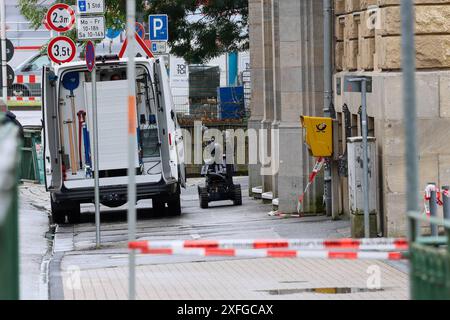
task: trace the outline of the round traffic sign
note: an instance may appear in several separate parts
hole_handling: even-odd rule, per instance
[[[106,37],[111,38],[109,39],[113,39],[117,37],[121,34],[122,30],[112,29],[114,28],[108,28],[106,33]]]
[[[46,15],[42,21],[43,26],[47,29],[46,30],[50,31],[52,30],[49,25],[47,21],[47,18]]]
[[[135,30],[136,32],[140,37],[140,38],[144,40],[145,38],[145,29],[143,25],[141,23],[137,22],[136,22],[135,26]]]
[[[12,43],[9,39],[6,39],[6,59],[8,63],[12,58],[14,54],[14,47]],[[2,44],[0,41],[0,49],[1,51]]]
[[[85,58],[87,67],[90,73],[95,67],[95,47],[92,41],[88,41],[86,45]]]
[[[73,60],[76,54],[76,47],[74,42],[70,38],[63,36],[59,36],[52,39],[49,44],[47,50],[49,58],[54,62],[59,64],[69,62]]]
[[[60,32],[65,32],[70,30],[73,26],[75,22],[75,13],[73,9],[68,5],[63,3],[59,3],[52,6],[48,11],[46,16],[46,20],[50,28],[55,31]]]
[[[7,65],[7,86],[10,87],[14,83],[15,75],[14,71],[11,66]],[[2,79],[2,72],[0,72],[0,87],[3,82]]]

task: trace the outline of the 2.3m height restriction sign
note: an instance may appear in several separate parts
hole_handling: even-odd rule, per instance
[[[72,28],[75,23],[75,13],[73,9],[68,5],[63,3],[59,3],[52,6],[48,11],[46,16],[46,20],[50,28],[55,31],[60,32],[64,32],[68,31]]]
[[[76,54],[76,47],[74,42],[70,38],[63,36],[59,36],[52,39],[49,44],[47,50],[49,58],[54,62],[59,64],[69,62],[73,60]]]

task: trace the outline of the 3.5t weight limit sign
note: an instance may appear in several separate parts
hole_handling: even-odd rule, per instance
[[[59,3],[52,6],[48,11],[46,16],[46,20],[50,28],[55,31],[60,32],[65,32],[70,30],[73,26],[75,22],[75,13],[73,9],[69,5],[61,3]]]
[[[54,62],[59,64],[61,63],[65,63],[69,62],[73,60],[76,54],[76,47],[74,42],[70,38],[63,36],[54,37],[50,42],[48,46],[48,55],[50,59]]]

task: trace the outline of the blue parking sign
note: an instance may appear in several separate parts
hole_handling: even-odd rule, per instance
[[[78,2],[79,12],[86,12],[86,1],[84,0],[79,0]]]
[[[150,15],[149,18],[149,29],[150,37],[149,37],[151,41],[168,41],[168,16],[166,15]]]

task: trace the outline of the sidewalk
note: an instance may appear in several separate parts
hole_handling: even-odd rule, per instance
[[[20,298],[24,300],[48,300],[48,261],[50,257],[50,241],[45,238],[45,234],[49,229],[49,221],[47,211],[40,210],[30,204],[30,194],[40,194],[41,186],[29,184],[20,185],[19,191],[20,203],[19,209],[20,255]]]
[[[146,256],[137,257],[137,299],[215,299],[220,300],[285,299],[408,299],[408,275],[405,270],[406,264],[401,263],[402,268],[378,261],[357,261],[293,259],[240,259],[162,256]],[[102,249],[95,249],[95,225],[92,205],[83,205],[83,223],[76,225],[61,225],[56,229],[52,261],[50,265],[50,298],[71,300],[96,299],[128,299],[128,263],[126,210],[101,210],[101,231]],[[245,178],[238,178],[243,185],[243,207],[237,207],[220,204],[212,209],[204,210],[199,209],[196,185],[200,180],[190,179],[189,188],[182,193],[182,216],[170,218],[141,216],[137,224],[137,237],[142,240],[211,239],[312,238],[337,238],[350,237],[349,220],[333,221],[324,216],[289,219],[267,216],[272,207],[249,198]],[[49,196],[41,186],[23,190],[29,201],[42,210],[49,210]],[[381,290],[367,290],[368,284],[377,284],[378,279]],[[149,207],[152,203],[144,201],[139,203],[139,208]]]
[[[408,275],[380,262],[360,261],[291,260],[285,259],[257,259],[255,260],[230,260],[207,262],[140,265],[136,271],[137,299],[152,300],[162,299],[197,300],[249,300],[280,299],[284,300],[353,299],[378,299],[401,300],[408,299]],[[68,258],[62,266],[63,271],[64,298],[69,300],[100,299],[127,299],[128,289],[128,267],[105,268],[81,270],[74,268]],[[367,271],[380,269],[381,283],[381,290],[368,290],[367,285],[370,275]],[[353,291],[353,293],[329,294],[340,291],[345,292]],[[118,259],[127,259],[123,255]]]

